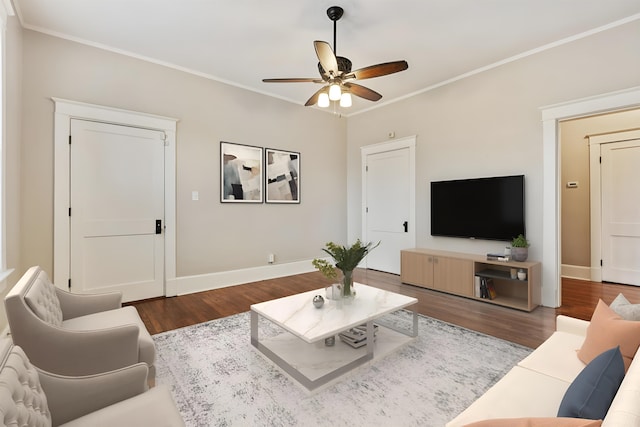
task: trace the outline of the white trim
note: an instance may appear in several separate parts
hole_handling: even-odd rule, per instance
[[[601,204],[600,157],[600,145],[589,143],[589,169],[590,191],[590,263],[592,270],[590,280],[597,282],[602,282],[602,271],[600,261],[602,258],[601,223],[602,219],[601,212],[602,202]]]
[[[177,296],[177,288],[175,288],[176,266],[176,137],[177,119],[144,113],[90,104],[56,98],[52,98],[55,104],[54,123],[54,266],[53,276],[55,285],[65,287],[70,274],[69,267],[70,246],[69,233],[70,222],[68,214],[70,195],[69,150],[70,120],[74,118],[138,127],[162,131],[166,133],[165,159],[165,296]]]
[[[310,260],[279,264],[274,264],[244,269],[234,270],[191,276],[186,276],[175,278],[169,281],[167,285],[180,290],[178,295],[182,295],[227,287],[281,277],[312,272],[317,270],[312,265]]]
[[[589,267],[581,266],[569,265],[563,264],[561,267],[561,276],[564,278],[569,278],[583,280],[591,281],[591,270]]]
[[[543,242],[542,306],[557,307],[561,306],[560,251],[560,203],[559,136],[557,130],[559,121],[640,106],[640,86],[624,90],[541,108],[543,124]]]
[[[2,271],[0,271],[0,285],[0,290],[4,289],[5,285],[7,285],[3,282],[14,272],[14,268],[9,268]]]

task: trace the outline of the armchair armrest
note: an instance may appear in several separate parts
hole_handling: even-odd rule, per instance
[[[64,320],[95,313],[105,311],[116,309],[122,307],[122,296],[121,292],[114,292],[94,294],[74,294],[65,291],[55,286],[57,298],[58,297]]]
[[[97,330],[90,330],[78,331],[62,329],[42,322],[37,324],[23,332],[19,340],[14,332],[14,342],[22,347],[29,356],[33,364],[42,369],[64,375],[89,375],[112,370],[139,363],[139,327],[133,324]]]
[[[94,375],[76,377],[57,375],[38,369],[39,376],[41,385],[47,398],[48,405],[52,416],[53,425],[59,425],[142,393],[147,390],[146,381],[148,370],[147,365],[142,362],[116,370]]]

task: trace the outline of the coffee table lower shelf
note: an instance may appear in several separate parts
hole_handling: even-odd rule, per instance
[[[373,322],[379,326],[374,344],[370,345],[370,337],[367,338],[367,344],[359,348],[354,348],[343,342],[336,334],[334,346],[326,346],[323,339],[312,343],[308,343],[286,331],[273,337],[258,338],[258,314],[251,310],[251,344],[268,359],[301,385],[308,391],[317,391],[319,387],[326,385],[356,368],[366,363],[383,357],[410,343],[417,335],[417,313],[413,311],[413,324],[411,330],[404,330],[387,325],[380,319],[367,322],[367,331],[372,330]]]

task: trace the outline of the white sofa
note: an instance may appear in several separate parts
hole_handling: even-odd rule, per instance
[[[556,417],[561,402],[568,387],[586,365],[578,358],[577,353],[586,337],[587,328],[590,322],[560,315],[557,319],[555,332],[533,352],[519,363],[483,395],[445,426],[450,427],[462,426],[476,421],[503,418]],[[640,426],[640,360],[638,350],[602,423],[602,427],[615,427]]]

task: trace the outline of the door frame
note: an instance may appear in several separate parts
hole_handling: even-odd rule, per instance
[[[113,124],[163,131],[166,135],[164,157],[164,202],[165,218],[164,241],[165,248],[164,271],[164,288],[165,296],[177,296],[176,275],[176,137],[177,119],[115,108],[56,98],[51,98],[54,102],[54,242],[53,282],[60,288],[66,289],[70,275],[70,148],[69,144],[71,119],[90,120]]]
[[[601,151],[601,145],[603,144],[640,139],[640,130],[635,130],[631,131],[621,131],[598,135],[589,136],[590,168],[590,214],[591,254],[590,269],[591,281],[602,282],[602,268],[601,264],[602,256],[602,204],[601,199],[602,195],[601,182],[601,165],[600,161]]]
[[[542,305],[549,307],[559,307],[561,303],[561,219],[560,186],[562,185],[560,173],[560,138],[558,129],[560,121],[589,116],[596,114],[622,110],[640,106],[640,87],[634,87],[628,89],[540,108],[542,120],[543,166],[543,209],[542,252],[543,256],[542,291]]]
[[[361,208],[362,236],[364,242],[368,242],[368,229],[366,209],[367,205],[367,156],[401,149],[408,149],[410,158],[409,162],[410,166],[409,171],[409,198],[409,224],[412,224],[413,233],[410,233],[412,243],[411,247],[415,247],[416,241],[416,219],[415,190],[416,186],[415,149],[417,136],[415,135],[395,140],[378,143],[361,147],[361,179],[362,183],[361,194]],[[363,264],[366,269],[366,257]]]

